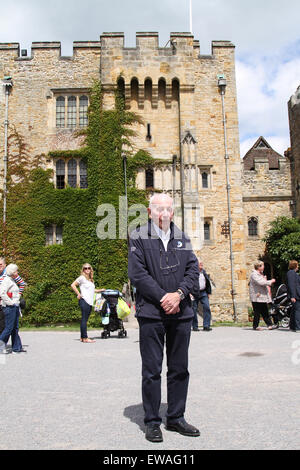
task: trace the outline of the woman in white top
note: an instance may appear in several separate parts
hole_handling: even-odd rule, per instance
[[[5,317],[5,327],[0,336],[0,345],[6,345],[11,335],[12,347],[12,352],[17,353],[24,352],[19,334],[19,321],[20,311],[19,307],[20,301],[20,293],[19,288],[15,281],[18,276],[18,266],[14,264],[9,264],[6,268],[6,276],[1,283],[0,290],[1,303]],[[2,353],[7,353],[6,347],[5,349],[4,347]]]
[[[82,315],[80,328],[81,334],[81,342],[87,343],[91,343],[96,342],[87,337],[87,323],[92,309],[94,298],[94,292],[101,292],[101,290],[95,288],[93,277],[93,270],[90,264],[85,263],[82,267],[81,275],[73,282],[71,286],[77,296],[81,310]],[[79,293],[78,287],[80,287],[80,291]]]

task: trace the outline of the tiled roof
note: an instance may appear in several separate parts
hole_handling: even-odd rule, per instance
[[[269,143],[264,139],[261,135],[257,140],[253,146],[246,154],[243,159],[244,166],[244,170],[254,170],[255,167],[254,162],[255,158],[261,158],[263,157],[269,160],[269,169],[279,169],[279,158],[283,158],[283,156],[273,150]]]

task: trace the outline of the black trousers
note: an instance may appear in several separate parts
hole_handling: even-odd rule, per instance
[[[293,305],[290,321],[290,329],[295,330],[300,330],[300,300],[297,300]]]
[[[160,320],[153,320],[146,318],[138,318],[140,329],[140,350],[142,361],[142,396],[145,415],[144,420],[145,424],[153,423],[160,424],[162,420],[159,413],[161,401],[161,376],[164,347],[166,343],[167,369],[167,395],[168,407],[166,417],[169,424],[173,423],[184,416],[187,396],[189,379],[188,364],[188,351],[190,339],[192,319],[186,320],[176,320],[172,319]]]
[[[268,309],[268,304],[263,302],[252,302],[253,310],[253,329],[255,329],[258,327],[261,315],[267,326],[272,326],[272,322]]]
[[[1,306],[0,307],[0,334],[1,334],[5,327],[5,315],[3,310]]]

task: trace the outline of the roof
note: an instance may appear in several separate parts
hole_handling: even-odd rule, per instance
[[[251,149],[247,152],[243,158],[244,170],[255,170],[255,165],[254,160],[257,158],[264,158],[268,159],[269,163],[269,170],[275,169],[279,169],[279,159],[285,158],[282,155],[273,150],[269,143],[266,141],[264,137],[260,136],[255,143]]]

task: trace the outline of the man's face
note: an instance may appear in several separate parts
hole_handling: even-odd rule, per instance
[[[158,227],[166,232],[169,228],[174,215],[174,212],[171,198],[157,197],[152,203],[150,208],[148,208],[148,213],[151,218]]]
[[[6,265],[4,261],[2,260],[0,260],[0,272],[1,272],[5,269]]]

